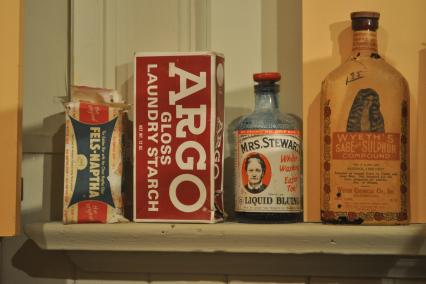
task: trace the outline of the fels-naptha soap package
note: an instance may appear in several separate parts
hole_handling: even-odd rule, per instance
[[[73,87],[71,101],[65,104],[66,118],[64,196],[63,219],[64,224],[77,223],[114,223],[127,221],[123,214],[122,184],[123,168],[123,114],[126,107],[112,90],[84,87]]]

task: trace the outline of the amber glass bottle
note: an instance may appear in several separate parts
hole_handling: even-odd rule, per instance
[[[321,120],[322,137],[321,144],[321,216],[322,222],[331,223],[362,224],[403,224],[408,222],[409,156],[408,106],[409,102],[407,83],[402,75],[379,55],[376,32],[378,28],[379,12],[355,12],[351,14],[353,34],[353,46],[350,58],[327,76],[323,83],[321,101],[322,105]]]

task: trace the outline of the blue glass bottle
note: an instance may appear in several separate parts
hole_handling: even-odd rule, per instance
[[[235,178],[235,215],[237,220],[244,222],[298,222],[303,220],[303,205],[301,189],[302,146],[301,141],[301,128],[299,120],[293,115],[280,113],[278,99],[279,87],[277,83],[281,78],[280,73],[274,72],[253,74],[253,79],[258,83],[254,86],[255,92],[255,110],[240,120],[235,129]]]

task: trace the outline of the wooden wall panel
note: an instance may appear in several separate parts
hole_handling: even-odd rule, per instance
[[[20,199],[21,157],[21,125],[22,121],[21,94],[21,73],[22,69],[21,62],[22,44],[21,46],[22,32],[22,1],[7,0],[0,2],[0,90],[0,120],[2,124],[0,140],[0,227],[0,236],[8,236],[15,235],[18,231],[19,225]]]

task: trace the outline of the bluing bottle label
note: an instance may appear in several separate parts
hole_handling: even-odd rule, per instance
[[[236,138],[236,151],[235,170],[237,174],[236,185],[236,199],[235,210],[238,212],[258,212],[281,213],[298,213],[302,211],[302,204],[300,188],[301,156],[301,142],[299,130],[270,130],[262,129],[260,130],[238,130],[235,132]]]

